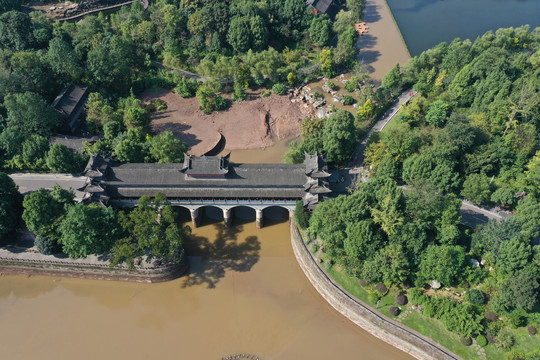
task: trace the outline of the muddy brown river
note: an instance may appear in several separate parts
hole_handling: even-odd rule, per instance
[[[253,354],[262,359],[366,359],[388,360],[411,359],[409,356],[364,332],[329,306],[312,287],[299,267],[291,249],[288,220],[280,209],[269,209],[263,230],[255,228],[255,213],[242,207],[235,212],[234,226],[227,230],[221,222],[219,212],[209,208],[201,226],[194,230],[186,245],[190,255],[190,274],[174,281],[157,284],[145,284],[50,277],[0,276],[0,359],[150,359],[154,358],[218,360],[233,354]]]

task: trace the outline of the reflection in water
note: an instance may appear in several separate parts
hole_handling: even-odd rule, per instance
[[[243,225],[235,226],[227,229],[223,223],[219,223],[211,225],[214,227],[215,237],[213,241],[201,236],[192,236],[186,246],[187,253],[191,255],[189,258],[190,262],[190,273],[184,278],[183,287],[206,284],[208,288],[214,288],[219,280],[224,277],[227,271],[238,271],[242,272],[249,271],[259,258],[260,243],[256,236],[248,236],[241,243],[238,239],[238,235],[243,232]]]

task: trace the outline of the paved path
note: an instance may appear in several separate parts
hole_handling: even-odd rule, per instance
[[[359,143],[352,155],[350,163],[351,163],[350,170],[351,174],[359,174],[362,169],[364,161],[364,154],[369,136],[376,131],[382,131],[393,117],[398,113],[402,105],[407,103],[411,98],[417,94],[417,92],[411,89],[409,89],[401,94],[397,100],[393,104],[386,112],[383,116],[381,116]]]
[[[52,189],[53,186],[58,185],[62,188],[68,190],[70,189],[75,190],[82,188],[86,183],[86,177],[80,177],[63,174],[51,174],[20,173],[9,175],[14,181],[19,188],[19,193],[24,194],[38,190],[39,188]]]

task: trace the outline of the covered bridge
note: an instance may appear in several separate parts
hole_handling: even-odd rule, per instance
[[[99,156],[92,156],[83,174],[89,179],[83,191],[87,193],[86,200],[123,207],[135,206],[141,196],[154,196],[157,191],[163,193],[172,205],[185,207],[190,210],[194,225],[197,226],[199,209],[209,205],[222,208],[225,222],[229,226],[231,219],[231,209],[238,206],[244,206],[252,208],[256,211],[257,225],[262,226],[263,221],[262,212],[265,207],[279,206],[292,211],[298,200],[302,200],[307,208],[312,209],[330,192],[327,181],[328,175],[325,157],[318,155],[306,155],[303,164],[238,164],[229,162],[229,155],[223,157],[213,156],[194,156],[186,154],[183,163],[162,164],[152,163],[140,163],[118,164]]]

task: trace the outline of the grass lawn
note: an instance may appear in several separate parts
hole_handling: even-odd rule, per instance
[[[479,358],[473,347],[467,347],[461,344],[458,335],[449,332],[440,321],[425,316],[415,311],[411,311],[402,323],[407,326],[432,339],[464,359],[469,360],[475,360]],[[358,279],[337,270],[334,265],[326,272],[348,292],[365,303],[375,308],[376,304],[368,300],[368,291],[358,284]],[[515,344],[511,350],[520,350],[527,353],[540,348],[540,335],[529,336],[526,328],[524,327],[512,331],[515,338]],[[391,288],[387,295],[382,298],[377,309],[383,314],[394,319],[389,313],[390,306],[397,306],[394,299],[398,292],[396,288]],[[485,348],[486,358],[490,360],[505,360],[508,353],[498,349],[494,344],[488,344]],[[408,306],[403,306],[403,311]]]
[[[460,343],[459,338],[456,334],[451,333],[445,329],[444,325],[439,321],[425,316],[413,310],[403,321],[403,324],[434,340],[436,342],[442,345],[464,359],[480,359],[473,348],[464,346]],[[491,357],[487,356],[486,358],[491,360]]]
[[[401,122],[396,121],[397,118],[401,110],[396,113],[396,114],[388,123],[385,127],[381,132],[386,132],[390,130],[391,129],[395,128]]]

